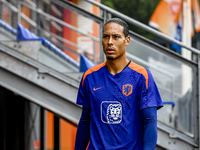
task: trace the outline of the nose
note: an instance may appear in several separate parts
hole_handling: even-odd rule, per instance
[[[113,43],[112,37],[111,36],[108,40],[108,45],[112,45]]]

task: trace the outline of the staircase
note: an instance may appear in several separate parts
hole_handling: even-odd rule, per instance
[[[76,18],[86,22],[100,31],[104,21],[114,15],[132,24],[150,32],[161,38],[177,44],[189,50],[193,55],[197,59],[189,60],[167,48],[162,46],[131,31],[130,30],[131,43],[128,47],[127,52],[127,58],[149,69],[152,73],[157,84],[163,100],[166,105],[158,111],[158,138],[156,150],[195,150],[199,149],[199,65],[199,60],[200,52],[196,49],[185,45],[168,37],[157,31],[99,3],[91,0],[81,1],[77,4],[62,0],[39,1],[35,0],[26,2],[22,1],[12,1],[0,0],[0,8],[9,9],[13,19],[6,19],[5,13],[0,9],[1,22],[8,22],[6,26],[0,23],[0,87],[10,91],[26,99],[30,104],[30,109],[29,113],[37,114],[27,126],[27,128],[32,127],[29,135],[25,135],[29,137],[26,146],[28,150],[32,147],[44,149],[64,149],[63,139],[60,131],[65,129],[61,128],[62,124],[61,119],[70,124],[70,128],[77,126],[81,112],[81,107],[76,104],[76,97],[78,90],[79,84],[82,74],[77,66],[65,59],[50,47],[46,45],[40,40],[30,40],[16,41],[17,32],[16,29],[18,23],[24,24],[28,29],[39,37],[43,37],[53,45],[73,59],[73,62],[79,63],[79,56],[82,54],[95,64],[99,64],[105,60],[100,45],[101,37],[101,33],[91,35],[78,26],[74,26],[73,22],[63,20],[61,15],[65,12]],[[54,135],[49,136],[55,139],[49,142],[48,136],[49,126],[44,123],[48,123],[47,111],[54,115]],[[73,149],[74,135],[74,131],[69,138],[70,143],[68,149]],[[72,35],[75,35],[79,42],[74,42],[73,37],[63,37],[66,31]],[[90,11],[94,6],[98,8],[99,14],[96,15]],[[84,43],[80,43],[86,39],[88,47],[83,47]],[[48,9],[42,7],[48,4]],[[32,12],[27,17],[27,11]],[[52,147],[51,143],[54,143]]]

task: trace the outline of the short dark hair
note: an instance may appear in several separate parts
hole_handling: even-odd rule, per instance
[[[129,34],[129,27],[127,23],[121,19],[119,18],[112,18],[108,20],[104,23],[103,30],[104,30],[105,25],[109,23],[116,23],[124,27],[124,28],[123,32],[126,38]]]

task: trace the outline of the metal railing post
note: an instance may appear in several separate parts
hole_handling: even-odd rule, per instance
[[[93,49],[94,55],[93,53],[94,61],[95,66],[97,64],[96,59],[97,59],[96,50],[96,41],[94,39],[93,42],[94,46],[93,44],[94,51]]]
[[[103,23],[102,23],[98,26],[100,26],[99,37],[99,49],[100,59],[99,57],[100,63],[103,63],[105,61],[105,57],[102,46],[101,47],[102,43],[102,33],[103,27]]]
[[[0,1],[0,19],[3,20],[3,3],[4,2]]]
[[[197,100],[196,104],[197,102],[197,108],[196,106],[197,110],[197,111],[196,115],[197,113],[196,120],[197,120],[196,123],[196,127],[194,129],[197,131],[194,131],[194,134],[196,134],[195,139],[198,140],[198,146],[199,144],[198,150],[200,150],[200,128],[199,130],[200,122],[200,117],[199,119],[200,111],[200,55],[198,55],[198,66],[197,70],[198,68],[197,73],[197,82],[195,83],[197,86],[197,90],[198,88],[197,93]]]
[[[174,101],[174,79],[175,78],[171,77],[171,90],[170,88],[171,92],[171,96],[170,94],[171,101]]]
[[[17,19],[18,17],[17,22],[21,24],[21,2],[19,0],[17,5],[18,9],[18,16]]]

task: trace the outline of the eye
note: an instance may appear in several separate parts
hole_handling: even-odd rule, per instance
[[[114,38],[116,39],[121,38],[117,35],[115,35]]]
[[[108,38],[108,35],[103,35],[103,38]]]

